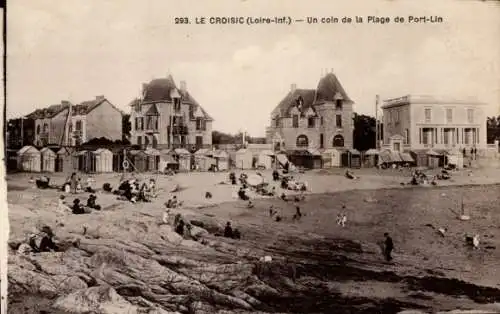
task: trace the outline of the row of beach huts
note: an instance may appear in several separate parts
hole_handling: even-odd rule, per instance
[[[10,168],[25,172],[63,172],[78,171],[90,173],[123,172],[121,171],[154,172],[158,171],[163,172],[169,169],[182,172],[193,171],[225,171],[231,169],[272,169],[276,167],[283,167],[288,163],[295,166],[307,169],[342,167],[356,168],[377,166],[381,163],[405,163],[414,164],[414,159],[410,154],[393,152],[381,152],[371,149],[362,153],[354,149],[346,150],[328,149],[321,152],[311,149],[298,151],[280,152],[274,152],[265,146],[255,149],[244,148],[236,150],[212,149],[202,148],[193,153],[183,148],[171,149],[160,149],[148,148],[144,150],[116,148],[77,149],[73,147],[64,147],[57,149],[46,147],[39,149],[32,146],[25,146],[10,157]]]

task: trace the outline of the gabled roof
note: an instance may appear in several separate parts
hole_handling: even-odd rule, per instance
[[[303,110],[313,105],[314,101],[315,90],[311,89],[298,89],[289,92],[273,111],[273,116],[277,115],[284,116],[288,116],[289,111],[292,107],[296,106],[300,96],[302,98],[303,102],[302,106]]]
[[[158,110],[156,106],[156,104],[152,104],[151,106],[145,114],[147,116],[159,116],[159,114]]]
[[[79,104],[72,106],[72,116],[82,115],[86,115],[103,103],[106,102],[110,103],[113,108],[122,114],[122,111],[112,105],[106,98],[102,97],[97,99],[82,102]],[[52,118],[63,111],[69,109],[69,104],[60,104],[56,105],[52,105],[46,108],[38,109],[26,116],[27,118],[36,119],[41,119]]]
[[[60,104],[56,104],[45,108],[37,109],[31,113],[25,116],[28,118],[33,119],[40,119],[51,118],[55,116],[62,111],[67,108],[67,106]]]
[[[332,72],[320,79],[320,80],[316,89],[297,89],[290,91],[272,112],[272,116],[274,117],[278,115],[284,117],[289,115],[289,110],[296,105],[301,97],[303,102],[302,107],[302,113],[305,113],[307,109],[326,101],[334,101],[337,99],[342,99],[348,102],[353,102],[349,97],[337,78]]]
[[[202,111],[206,119],[213,120],[213,119],[200,105],[188,91],[179,89],[176,85],[172,75],[170,75],[166,78],[154,79],[145,85],[143,92],[143,96],[142,101],[139,99],[135,99],[131,101],[130,106],[134,106],[140,103],[161,102],[172,102],[174,97],[180,97],[182,102],[182,103],[192,105],[194,112],[199,107]]]
[[[178,90],[172,76],[170,74],[167,78],[153,79],[150,83],[146,84],[145,88],[143,91],[143,101],[147,102],[160,101],[172,101],[171,94],[171,90]]]

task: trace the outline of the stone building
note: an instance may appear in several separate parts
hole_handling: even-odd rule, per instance
[[[172,76],[168,74],[167,78],[154,79],[148,83],[144,83],[142,87],[142,98],[134,100],[131,104],[132,109],[130,118],[132,126],[131,135],[131,143],[145,147],[162,148],[186,148],[190,150],[195,150],[212,146],[212,124],[213,120],[187,90],[186,83],[181,80],[179,89],[176,85]]]
[[[266,142],[274,144],[276,150],[305,150],[309,149],[320,150],[332,148],[341,149],[351,149],[353,144],[353,102],[347,94],[337,78],[332,72],[321,78],[316,89],[301,89],[292,84],[289,92],[271,113],[271,126],[266,129]]]

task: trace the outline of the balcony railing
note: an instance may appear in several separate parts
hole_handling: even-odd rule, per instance
[[[167,127],[167,131],[170,135],[170,133],[173,135],[186,135],[189,133],[188,128],[188,127],[183,125],[179,126],[175,126],[169,126]]]

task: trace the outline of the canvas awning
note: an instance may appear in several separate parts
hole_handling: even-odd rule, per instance
[[[262,154],[269,156],[273,156],[276,154],[270,150],[263,150],[259,153]]]
[[[413,163],[414,161],[411,155],[408,153],[402,152],[404,153],[400,153],[401,159],[405,162],[409,162]]]
[[[439,153],[431,149],[427,151],[426,154],[430,156],[439,156],[443,155]]]
[[[363,154],[367,156],[379,155],[381,153],[378,150],[374,149],[370,149],[368,150]]]
[[[200,149],[194,153],[195,155],[200,156],[208,156],[210,153],[211,152],[207,149]]]
[[[78,156],[82,156],[86,154],[88,152],[85,150],[81,150],[83,151],[79,151],[76,155]]]
[[[178,162],[172,157],[174,156],[168,155],[164,155],[161,157],[161,161],[166,163],[167,164],[178,164]]]
[[[321,154],[318,150],[312,149],[308,149],[307,151],[313,156],[321,156]]]
[[[157,150],[152,148],[149,148],[145,150],[144,153],[151,156],[159,156],[160,154],[161,153]]]
[[[159,151],[160,153],[160,155],[171,155],[173,151],[169,149],[163,149]]]
[[[348,152],[352,155],[360,155],[360,152],[358,150],[354,149],[349,149]]]
[[[191,155],[191,153],[185,149],[183,148],[178,148],[174,150],[175,154],[180,155]]]
[[[403,159],[401,157],[399,152],[391,152],[390,156],[391,160],[391,162],[403,162]]]

